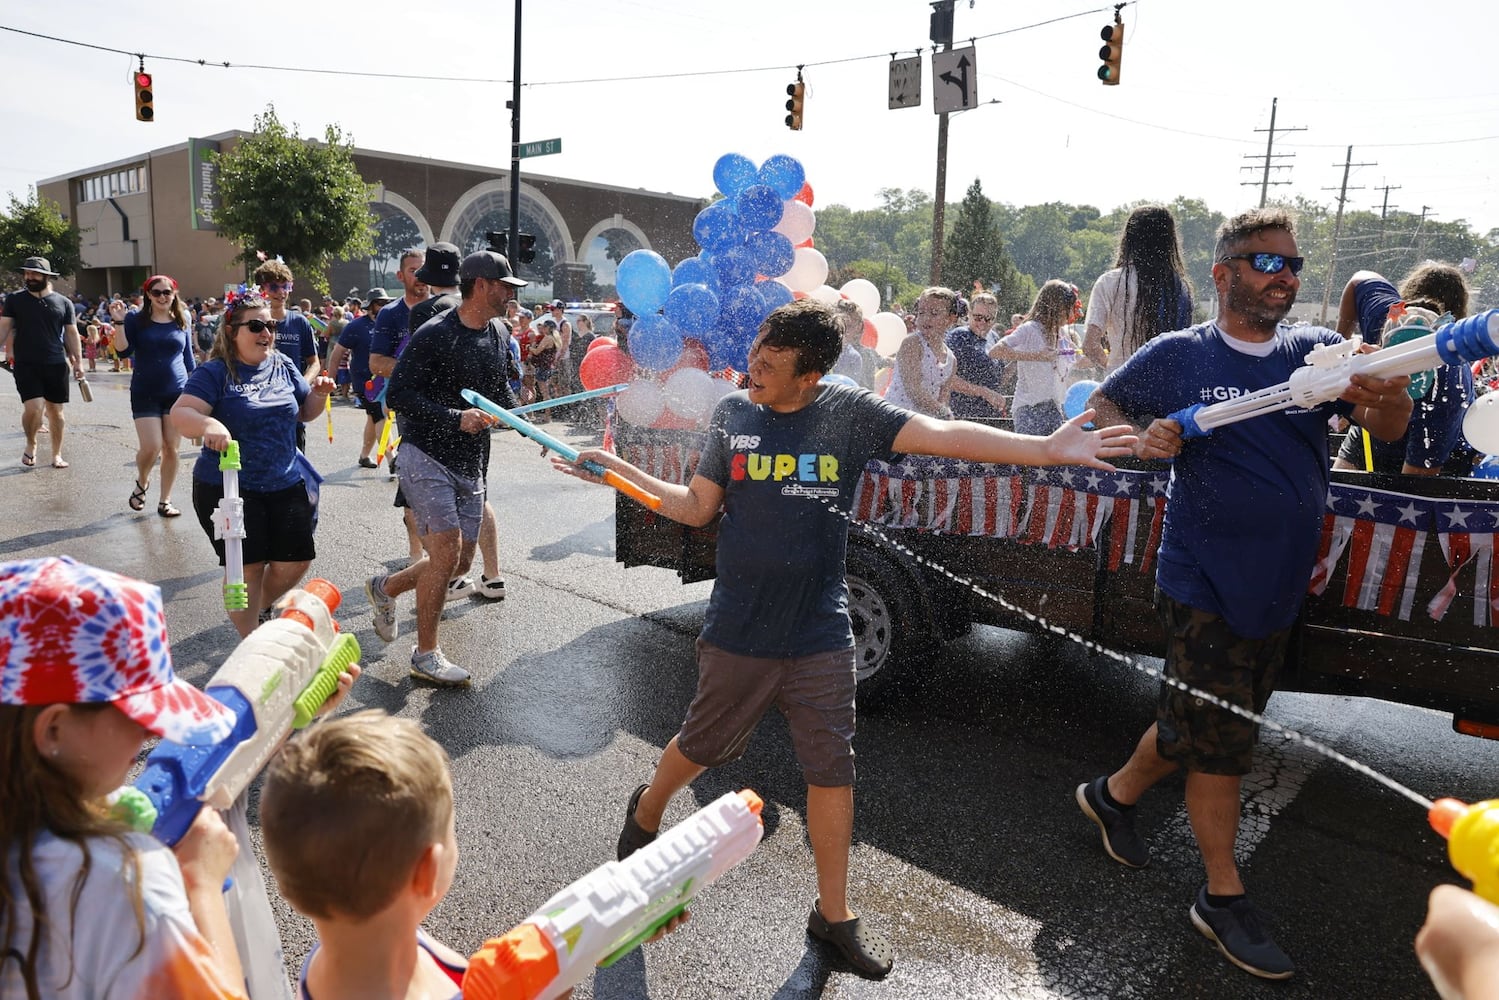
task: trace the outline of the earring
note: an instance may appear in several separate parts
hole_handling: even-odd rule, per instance
[[[60,757],[60,748],[54,747],[51,751],[51,756],[55,759]]]

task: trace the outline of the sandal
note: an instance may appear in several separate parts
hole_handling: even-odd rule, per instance
[[[136,480],[128,502],[130,509],[137,511],[143,510],[145,503],[145,496],[150,486],[149,482],[143,485]]]
[[[21,464],[26,467],[35,467],[35,454],[32,452],[27,452],[23,451],[21,458]]]
[[[633,793],[628,803],[624,826],[617,844],[617,857],[621,861],[655,841],[659,835],[658,831],[646,831],[634,820],[641,796],[649,789],[649,784],[642,784]]]
[[[815,903],[808,922],[808,933],[814,937],[832,944],[860,975],[877,979],[885,977],[892,969],[894,956],[893,947],[885,936],[862,925],[859,917],[834,924],[827,922]]]
[[[158,515],[163,518],[174,518],[180,516],[182,512],[172,504],[170,500],[163,500],[158,503],[157,508]]]

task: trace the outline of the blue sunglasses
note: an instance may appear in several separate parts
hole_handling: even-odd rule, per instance
[[[1277,274],[1288,266],[1293,276],[1299,275],[1304,265],[1304,258],[1299,256],[1288,256],[1271,253],[1244,253],[1240,254],[1229,254],[1219,258],[1219,263],[1231,260],[1244,260],[1249,262],[1252,269],[1264,274]]]

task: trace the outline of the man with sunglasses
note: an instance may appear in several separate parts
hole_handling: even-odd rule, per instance
[[[999,309],[996,295],[980,291],[971,301],[967,322],[950,330],[945,339],[956,360],[956,375],[965,382],[1000,393],[1005,364],[990,358],[987,353],[986,339],[993,328]],[[956,419],[991,419],[1005,416],[1004,410],[994,406],[986,399],[953,390],[949,406]]]
[[[69,401],[69,365],[74,380],[83,379],[81,342],[73,302],[53,290],[50,279],[57,276],[46,257],[27,257],[18,269],[26,287],[5,297],[0,312],[0,341],[23,403],[22,427],[26,440],[20,463],[25,467],[36,466],[36,441],[44,414],[48,423],[53,468],[67,468],[69,464],[61,457],[65,420],[63,405]]]
[[[1134,449],[1138,458],[1172,461],[1166,516],[1158,557],[1156,604],[1165,629],[1164,675],[1248,711],[1263,712],[1277,678],[1315,560],[1329,481],[1327,425],[1330,414],[1347,416],[1382,440],[1401,436],[1412,411],[1406,376],[1386,380],[1356,374],[1339,400],[1311,408],[1294,408],[1215,429],[1211,435],[1183,442],[1181,424],[1164,416],[1199,402],[1215,402],[1283,383],[1317,344],[1341,345],[1337,332],[1282,324],[1295,302],[1301,268],[1292,217],[1282,209],[1257,209],[1228,220],[1219,230],[1212,274],[1220,304],[1216,321],[1158,337],[1145,344],[1108,378],[1090,400],[1100,427],[1127,421],[1144,428]],[[1192,922],[1236,965],[1261,978],[1288,979],[1295,967],[1265,929],[1260,911],[1246,898],[1235,860],[1242,776],[1250,772],[1258,728],[1246,719],[1163,681],[1154,724],[1143,735],[1123,768],[1079,786],[1074,796],[1084,814],[1098,825],[1107,854],[1136,869],[1149,863],[1150,850],[1134,828],[1134,806],[1151,786],[1180,768],[1186,769],[1186,807],[1208,877],[1189,912]]]

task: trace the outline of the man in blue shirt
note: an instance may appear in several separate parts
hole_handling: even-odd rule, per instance
[[[1258,209],[1228,220],[1219,230],[1212,274],[1221,306],[1215,322],[1154,338],[1111,374],[1090,401],[1101,427],[1126,421],[1145,427],[1134,449],[1138,458],[1173,461],[1158,566],[1156,601],[1166,632],[1164,678],[1208,693],[1244,711],[1263,712],[1277,677],[1315,558],[1329,479],[1326,432],[1329,415],[1347,415],[1381,439],[1399,438],[1412,412],[1406,376],[1385,380],[1356,374],[1339,400],[1312,408],[1292,408],[1217,428],[1211,435],[1183,442],[1181,424],[1167,416],[1195,403],[1229,399],[1285,382],[1316,344],[1341,344],[1335,331],[1282,325],[1296,298],[1301,267],[1291,215],[1280,209]],[[1263,927],[1258,910],[1248,901],[1234,860],[1242,776],[1250,771],[1258,726],[1176,685],[1162,682],[1155,723],[1145,733],[1122,769],[1079,786],[1075,797],[1084,814],[1099,826],[1107,854],[1127,866],[1144,867],[1150,851],[1133,828],[1133,807],[1147,789],[1179,768],[1187,769],[1186,807],[1208,877],[1189,913],[1194,923],[1236,965],[1262,978],[1287,979],[1295,967]]]
[[[382,287],[371,288],[364,306],[367,312],[346,323],[329,355],[329,370],[337,371],[346,354],[350,359],[349,372],[355,395],[370,418],[364,429],[361,451],[358,463],[360,467],[373,469],[377,465],[370,457],[370,452],[380,433],[385,417],[383,406],[365,386],[372,379],[369,364],[371,335],[378,316],[393,299]]]

